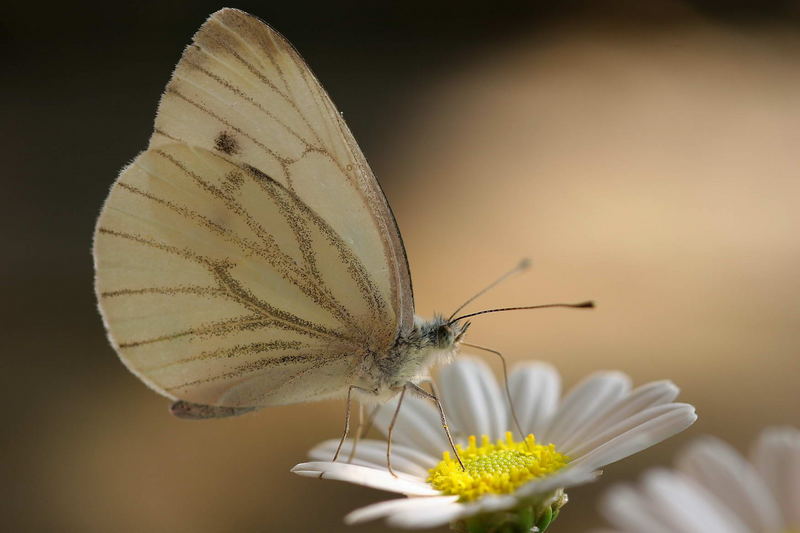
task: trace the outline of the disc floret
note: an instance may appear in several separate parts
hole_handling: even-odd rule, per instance
[[[556,450],[553,444],[543,445],[537,444],[534,436],[530,434],[522,441],[516,441],[510,432],[506,432],[505,439],[492,443],[487,435],[482,436],[480,446],[475,436],[470,436],[466,447],[456,446],[464,466],[463,470],[456,458],[453,458],[449,452],[445,451],[441,462],[429,471],[428,482],[432,487],[446,494],[459,496],[460,501],[466,502],[475,500],[487,494],[511,494],[527,482],[550,475],[566,466],[570,458]]]

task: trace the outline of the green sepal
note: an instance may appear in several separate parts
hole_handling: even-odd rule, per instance
[[[525,507],[517,510],[517,517],[518,523],[522,531],[530,532],[534,525],[534,514],[533,509],[530,505]]]
[[[536,526],[540,532],[545,532],[554,519],[554,514],[550,506],[544,508],[537,520]]]
[[[509,510],[472,516],[451,524],[451,530],[460,533],[531,533],[535,531],[539,533],[544,533],[547,529],[558,516],[561,508],[566,502],[566,495],[559,491],[539,501],[531,501]]]

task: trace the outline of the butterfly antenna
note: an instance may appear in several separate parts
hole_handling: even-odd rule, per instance
[[[529,258],[524,258],[512,269],[502,275],[494,281],[471,297],[461,305],[452,313],[448,319],[448,322],[452,322],[452,318],[469,304],[514,274],[520,273],[530,268],[531,262]]]
[[[548,304],[531,306],[513,307],[490,309],[464,315],[454,318],[449,319],[447,324],[449,325],[464,319],[484,314],[509,311],[560,307],[569,308],[577,308],[582,309],[595,307],[593,301],[587,301],[573,304],[563,303]]]

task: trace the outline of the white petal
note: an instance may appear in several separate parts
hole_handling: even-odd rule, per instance
[[[506,386],[505,382],[498,382],[491,371],[486,364],[481,361],[477,361],[484,370],[477,373],[480,380],[480,386],[479,391],[483,397],[483,401],[489,409],[490,413],[490,432],[487,434],[494,440],[504,438],[505,434],[511,427],[507,424],[508,412],[508,396],[505,388]]]
[[[651,420],[659,417],[677,409],[683,409],[684,404],[679,404],[675,404],[657,405],[644,410],[633,415],[619,422],[611,427],[601,428],[599,433],[592,435],[587,435],[586,440],[577,442],[573,445],[565,444],[558,450],[573,458],[579,458],[597,448],[617,437]]]
[[[612,407],[615,402],[630,390],[630,379],[627,375],[617,372],[599,372],[589,377],[572,389],[565,398],[553,418],[552,422],[542,436],[541,443],[553,443],[558,447],[572,435],[575,431]]]
[[[347,439],[343,445],[337,462],[356,464],[381,469],[387,469],[387,442],[369,439],[360,440],[353,456],[352,461],[348,461],[354,441]],[[427,470],[436,465],[440,460],[411,448],[397,444],[392,445],[392,468],[397,474],[401,472],[423,478],[427,478]],[[339,444],[339,439],[332,439],[316,445],[308,454],[312,459],[322,461],[331,461]]]
[[[506,430],[506,410],[504,397],[489,367],[481,360],[463,357],[451,364],[442,368],[439,374],[443,403],[453,428],[457,428],[459,437],[488,435],[492,439],[502,438]]]
[[[574,450],[575,447],[604,433],[621,422],[651,407],[671,403],[677,396],[680,390],[672,382],[666,380],[649,383],[639,387],[626,396],[617,401],[605,414],[598,416],[592,421],[580,428],[569,438],[560,445],[565,450]]]
[[[740,520],[746,524],[754,531],[777,531],[781,524],[780,511],[768,488],[751,464],[729,445],[717,439],[708,437],[697,441],[688,447],[676,461],[678,469],[693,479],[739,516]]]
[[[652,512],[651,504],[640,491],[634,489],[629,486],[617,486],[608,491],[601,502],[600,511],[610,524],[626,533],[681,533],[681,530],[675,531],[662,522],[658,516]]]
[[[535,362],[517,366],[510,376],[509,381],[514,407],[523,430],[526,434],[532,433],[539,438],[557,408],[561,391],[561,383],[560,376],[553,366],[546,363]],[[513,427],[513,421],[509,420],[508,427]]]
[[[657,514],[661,520],[676,532],[697,533],[748,533],[748,528],[729,510],[701,487],[686,477],[657,469],[645,475],[643,486],[651,506],[651,512]]]
[[[455,502],[444,503],[434,506],[428,506],[411,510],[405,509],[394,513],[387,518],[387,522],[390,526],[411,529],[423,529],[432,528],[445,525],[460,518],[463,515],[464,509],[462,504]]]
[[[800,529],[800,430],[789,427],[766,428],[761,434],[754,448],[752,455],[753,462],[770,489],[782,512],[785,530]]]
[[[520,498],[550,492],[559,489],[564,489],[588,483],[594,481],[600,476],[602,472],[598,470],[588,470],[584,468],[576,467],[568,467],[550,476],[532,481],[518,488],[514,495]]]
[[[693,406],[686,404],[673,404],[672,409],[633,428],[621,434],[584,455],[574,460],[571,464],[575,467],[579,465],[587,469],[596,469],[636,453],[653,445],[689,427],[697,418]]]
[[[393,476],[387,471],[351,464],[319,461],[298,464],[290,470],[299,475],[307,477],[318,477],[322,474],[322,479],[329,479],[338,480],[382,490],[410,495],[426,496],[441,494],[432,488],[423,479],[399,473],[397,478]]]
[[[499,495],[489,494],[484,496],[476,501],[462,504],[463,508],[462,517],[466,517],[484,513],[492,513],[514,508],[519,504],[518,494],[516,492],[512,495]]]
[[[385,501],[370,505],[353,511],[344,517],[347,524],[354,524],[372,520],[389,516],[397,512],[412,512],[442,506],[448,506],[457,501],[457,496],[434,496],[430,497],[406,498]]]
[[[442,452],[449,449],[437,410],[431,402],[414,396],[407,391],[401,406],[393,434],[393,443],[401,444],[418,450],[434,457],[440,457]],[[388,429],[399,399],[399,395],[379,407],[375,420],[375,425],[384,435],[388,435]]]

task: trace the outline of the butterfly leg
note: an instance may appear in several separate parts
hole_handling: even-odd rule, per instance
[[[340,440],[333,458],[331,462],[336,462],[340,454],[343,445],[349,433],[350,425],[352,394],[353,389],[359,387],[353,386],[349,386],[346,401],[345,424],[342,436]]]
[[[391,467],[391,459],[392,437],[394,429],[400,410],[407,388],[408,384],[405,384],[402,388],[395,411],[387,431],[387,468],[391,475],[395,477],[398,477]]]
[[[351,463],[354,457],[359,440],[367,435],[371,429],[376,415],[380,405],[373,407],[367,416],[365,423],[362,424],[363,414],[363,404],[359,403],[359,425],[354,439],[354,443],[348,456],[347,463]]]
[[[354,389],[367,393],[371,393],[366,389],[352,384],[348,389],[346,400],[345,425],[343,433],[338,445],[334,456],[331,462],[336,462],[341,452],[344,443],[349,433],[352,402],[352,393]],[[355,441],[349,455],[348,463],[352,460],[359,438],[360,440],[361,426],[362,426],[361,421],[362,416],[360,410],[359,424]],[[374,413],[369,416],[374,416]]]
[[[451,448],[463,470],[466,470],[457,450],[449,428],[443,407],[436,393],[434,388],[431,389],[435,392],[430,393],[413,382],[408,382],[406,386],[411,387],[417,394],[434,402],[439,412],[441,423],[446,435]]]
[[[525,439],[525,435],[522,430],[514,407],[511,395],[508,377],[507,366],[505,358],[499,351],[478,345],[462,342],[461,345],[477,349],[491,353],[499,357],[502,363],[503,376],[506,395],[511,415],[515,425],[515,427],[519,434],[521,439],[526,442]]]
[[[357,447],[361,438],[362,433],[362,429],[364,422],[364,409],[363,404],[359,401],[358,410],[358,424],[357,424],[353,439],[353,443],[349,455],[348,453],[347,464],[351,463],[355,453]]]
[[[439,396],[438,389],[435,383],[431,377],[427,377],[420,381],[418,385],[428,384],[431,390],[429,394],[423,396],[437,404],[441,418],[443,428],[447,436],[452,449],[463,469],[463,464],[457,451],[454,445],[454,440],[449,430],[449,425],[448,425],[444,415],[443,405],[438,400]]]

